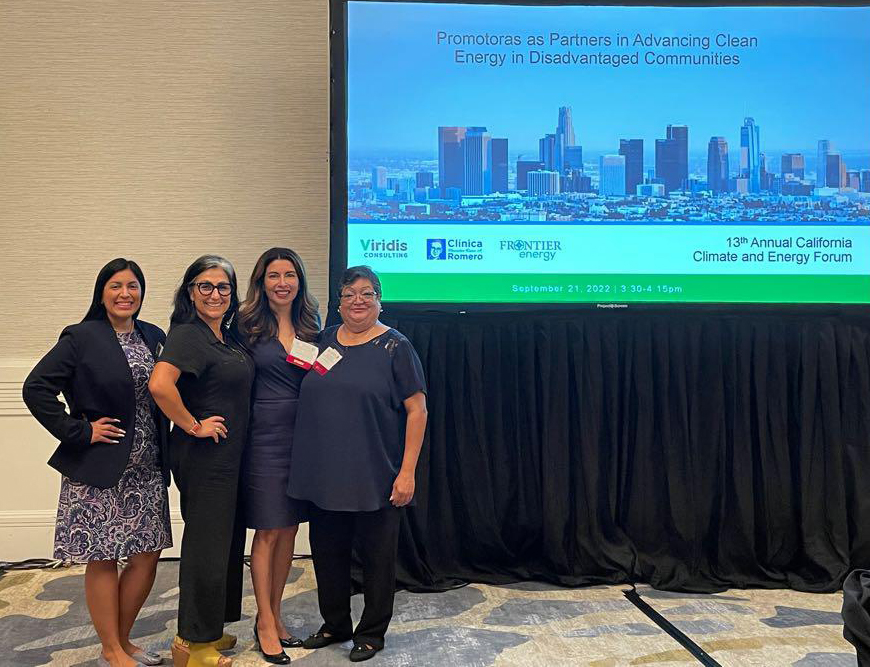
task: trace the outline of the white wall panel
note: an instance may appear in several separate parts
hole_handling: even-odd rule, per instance
[[[0,468],[0,559],[48,555],[59,477],[44,464],[55,443],[27,414],[20,400],[20,381],[65,325],[80,320],[87,306],[97,270],[109,259],[124,255],[140,262],[149,285],[142,317],[166,327],[172,292],[188,262],[207,251],[223,254],[235,263],[244,288],[256,257],[270,245],[290,245],[304,257],[315,294],[323,302],[326,297],[328,234],[328,3],[318,0],[90,2],[83,0],[0,0],[0,450],[5,464]]]

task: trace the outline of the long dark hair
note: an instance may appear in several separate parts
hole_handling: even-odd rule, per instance
[[[251,346],[261,339],[276,337],[278,332],[278,323],[270,307],[264,288],[266,270],[274,260],[287,260],[292,263],[297,274],[299,285],[298,292],[291,305],[291,320],[298,338],[313,343],[319,330],[318,302],[310,293],[303,262],[298,254],[290,248],[273,247],[263,253],[257,261],[251,275],[245,300],[240,307],[239,316],[240,328]]]
[[[136,262],[123,258],[116,258],[107,263],[99,272],[96,278],[91,304],[82,321],[107,319],[107,313],[102,301],[105,286],[112,276],[123,270],[130,269],[140,284],[140,306],[132,316],[136,320],[141,309],[144,299],[146,286],[144,276],[140,268]]]
[[[190,294],[195,278],[204,271],[216,268],[222,269],[227,275],[232,287],[229,307],[223,317],[222,325],[232,333],[237,333],[236,325],[239,302],[237,288],[236,273],[231,263],[225,258],[215,255],[203,255],[195,260],[187,269],[181,282],[175,293],[173,305],[174,306],[170,321],[172,325],[184,323],[194,322],[198,316]]]

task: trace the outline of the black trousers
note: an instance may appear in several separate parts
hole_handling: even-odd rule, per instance
[[[319,607],[324,623],[321,630],[334,636],[354,639],[355,643],[365,643],[383,649],[385,635],[393,613],[400,509],[392,506],[372,512],[340,512],[324,510],[312,505],[310,517],[309,536],[318,590]],[[350,610],[351,584],[351,552],[355,539],[362,565],[363,577],[364,610],[358,626],[353,631]]]
[[[191,439],[185,442],[171,441],[172,472],[180,493],[181,511],[185,525],[181,548],[179,583],[178,636],[192,642],[212,642],[222,637],[224,623],[240,620],[241,612],[245,526],[241,505],[238,501],[240,454],[232,451],[223,444],[217,445],[210,440]]]

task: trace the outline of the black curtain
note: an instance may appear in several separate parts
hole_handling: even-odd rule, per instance
[[[429,428],[418,468],[416,503],[403,522],[400,550],[400,585],[419,590],[444,588],[462,581],[499,582],[534,579],[570,586],[635,581],[670,590],[715,591],[731,587],[784,587],[817,592],[837,590],[850,569],[870,566],[870,328],[865,321],[809,314],[708,314],[696,312],[606,312],[463,314],[392,312],[384,319],[412,340],[428,377]]]

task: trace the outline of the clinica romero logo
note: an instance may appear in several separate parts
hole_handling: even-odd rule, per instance
[[[483,257],[483,242],[477,239],[432,238],[426,240],[426,254],[427,260],[481,260]]]
[[[446,260],[446,239],[427,239],[427,246],[426,250],[427,254],[427,259],[432,260]]]

